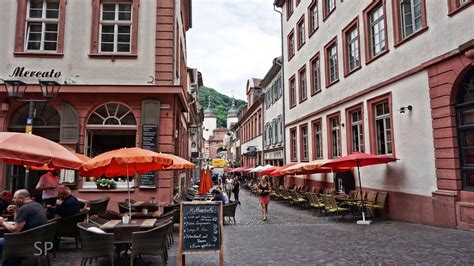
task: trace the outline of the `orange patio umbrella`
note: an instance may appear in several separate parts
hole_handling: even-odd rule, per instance
[[[37,167],[38,166],[32,166],[31,168],[32,170],[41,171],[48,171],[56,169],[51,167],[49,167],[46,163],[45,165]],[[84,163],[90,160],[91,158],[82,154],[74,152],[72,153],[80,160]]]
[[[209,170],[208,168],[201,171],[200,183],[199,187],[198,194],[208,194],[209,191],[212,187],[212,182],[211,178],[210,169]]]
[[[176,170],[189,169],[193,169],[195,168],[195,164],[188,161],[181,157],[171,154],[166,154],[160,153],[166,157],[170,158],[173,162],[172,165],[166,167],[162,170]]]
[[[3,159],[5,163],[29,166],[42,166],[46,164],[49,167],[54,168],[77,169],[81,168],[82,162],[76,156],[64,147],[57,143],[36,135],[23,133],[5,132],[0,132],[0,159]]]
[[[287,164],[278,168],[268,175],[272,177],[286,175],[282,172],[281,171],[287,168],[297,164],[298,163],[291,163]]]
[[[103,153],[98,155],[82,165],[81,170],[81,174],[85,176],[90,176],[99,177],[103,176],[110,177],[122,176],[126,175],[128,197],[130,201],[130,194],[128,176],[136,174],[134,173],[140,174],[148,172],[161,170],[168,166],[172,165],[173,160],[162,154],[135,147],[133,148],[124,148]],[[131,209],[129,205],[130,218],[131,216]]]

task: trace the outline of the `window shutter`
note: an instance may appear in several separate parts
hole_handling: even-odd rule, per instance
[[[60,136],[60,143],[79,143],[79,132],[80,130],[79,117],[76,110],[72,105],[68,103],[63,101],[61,104],[61,113]]]

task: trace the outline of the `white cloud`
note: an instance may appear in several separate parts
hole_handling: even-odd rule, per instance
[[[188,61],[188,66],[195,68],[202,72],[205,85],[216,89],[221,93],[241,99],[246,99],[245,87],[248,78],[263,78],[271,66],[273,59],[281,55],[280,22],[280,15],[273,10],[272,1],[266,0],[194,0],[192,4],[193,18],[193,28],[187,33]]]

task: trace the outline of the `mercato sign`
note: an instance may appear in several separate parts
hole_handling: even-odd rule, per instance
[[[8,76],[13,77],[21,77],[28,78],[30,77],[35,78],[33,77],[40,78],[60,78],[62,74],[60,71],[54,71],[56,70],[52,69],[49,71],[34,71],[36,70],[30,71],[25,71],[25,67],[16,67],[13,72]]]

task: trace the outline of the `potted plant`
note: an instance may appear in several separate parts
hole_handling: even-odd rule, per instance
[[[98,189],[112,189],[116,187],[116,182],[112,179],[104,178],[100,178],[96,180],[96,184]]]

